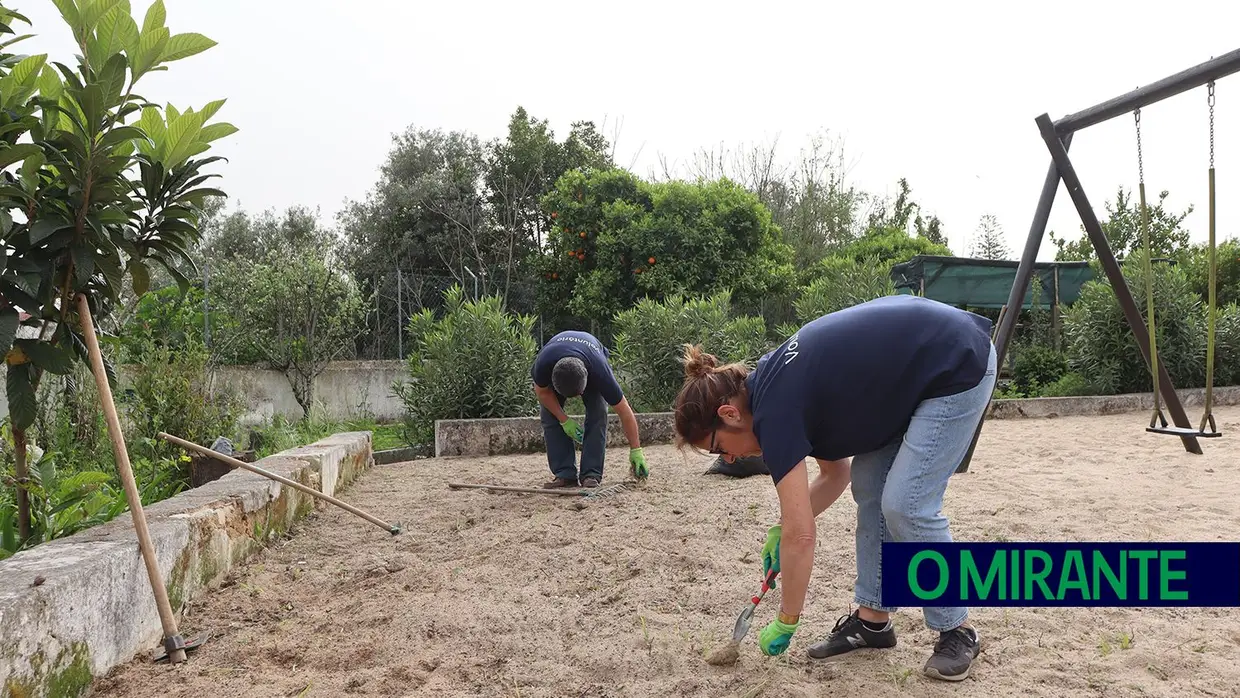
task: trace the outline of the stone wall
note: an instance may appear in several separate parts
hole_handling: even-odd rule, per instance
[[[163,632],[129,512],[107,523],[24,551],[0,563],[0,696],[53,696],[63,698],[84,695],[94,677],[160,645]],[[268,537],[281,534],[310,510],[333,505],[254,473],[237,469],[214,481],[145,508],[152,542],[173,610],[179,614],[185,603],[219,584],[231,569],[246,560]],[[353,432],[334,435],[307,446],[289,450],[260,460],[254,465],[329,494],[336,494],[373,463],[371,432]],[[376,528],[377,536],[390,535]]]
[[[541,452],[545,448],[541,424],[537,416],[522,418],[439,420],[435,423],[435,456],[479,456]],[[988,408],[987,419],[1041,418],[1100,415],[1153,410],[1153,393],[1122,395],[993,400]],[[642,445],[668,444],[673,442],[672,412],[638,414]],[[1200,410],[1204,402],[1204,389],[1188,389],[1177,391],[1194,427],[1198,425]],[[613,413],[609,415],[607,441],[609,448],[627,444],[618,416]],[[1214,405],[1240,405],[1240,387],[1214,388]],[[571,415],[580,422],[584,419],[579,415]]]

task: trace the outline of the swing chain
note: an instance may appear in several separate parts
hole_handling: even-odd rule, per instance
[[[1214,119],[1215,95],[1215,84],[1212,80],[1208,85],[1209,126],[1209,162],[1210,168],[1214,168],[1215,160],[1214,152],[1215,148]]]
[[[1144,183],[1143,163],[1143,159],[1141,141],[1141,131],[1140,124],[1141,120],[1140,107],[1134,110],[1134,116],[1136,128],[1137,146],[1139,177],[1139,182]]]

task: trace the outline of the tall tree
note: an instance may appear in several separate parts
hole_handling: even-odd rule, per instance
[[[971,256],[978,259],[997,260],[1009,259],[1010,253],[1004,240],[1002,227],[995,216],[991,214],[983,214],[980,219],[971,248]]]
[[[303,412],[308,416],[315,400],[315,382],[330,363],[350,351],[351,342],[362,326],[363,296],[341,263],[341,247],[333,231],[324,228],[303,208],[295,207],[287,211],[280,225],[267,228],[271,238],[256,256],[236,257],[223,262],[216,294],[231,310],[233,339],[272,368],[284,373]]]

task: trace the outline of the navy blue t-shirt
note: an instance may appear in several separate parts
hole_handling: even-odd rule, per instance
[[[533,382],[543,388],[550,386],[552,373],[555,364],[562,358],[573,357],[581,359],[585,364],[588,373],[586,390],[599,392],[610,406],[616,406],[624,397],[622,390],[613,373],[609,361],[610,353],[597,338],[586,332],[574,331],[564,331],[551,338],[538,353],[531,371]]]
[[[762,457],[776,483],[806,457],[836,460],[876,450],[903,435],[918,404],[925,399],[958,393],[976,386],[984,375],[989,361],[991,320],[924,297],[897,295],[884,297],[831,313],[809,322],[783,344],[761,358],[747,381],[754,430],[762,449]]]

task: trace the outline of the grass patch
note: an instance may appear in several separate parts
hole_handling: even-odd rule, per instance
[[[381,451],[407,447],[409,445],[403,434],[403,425],[399,424],[385,424],[383,425],[377,425],[371,429],[373,434],[372,439],[372,447],[374,451]]]

